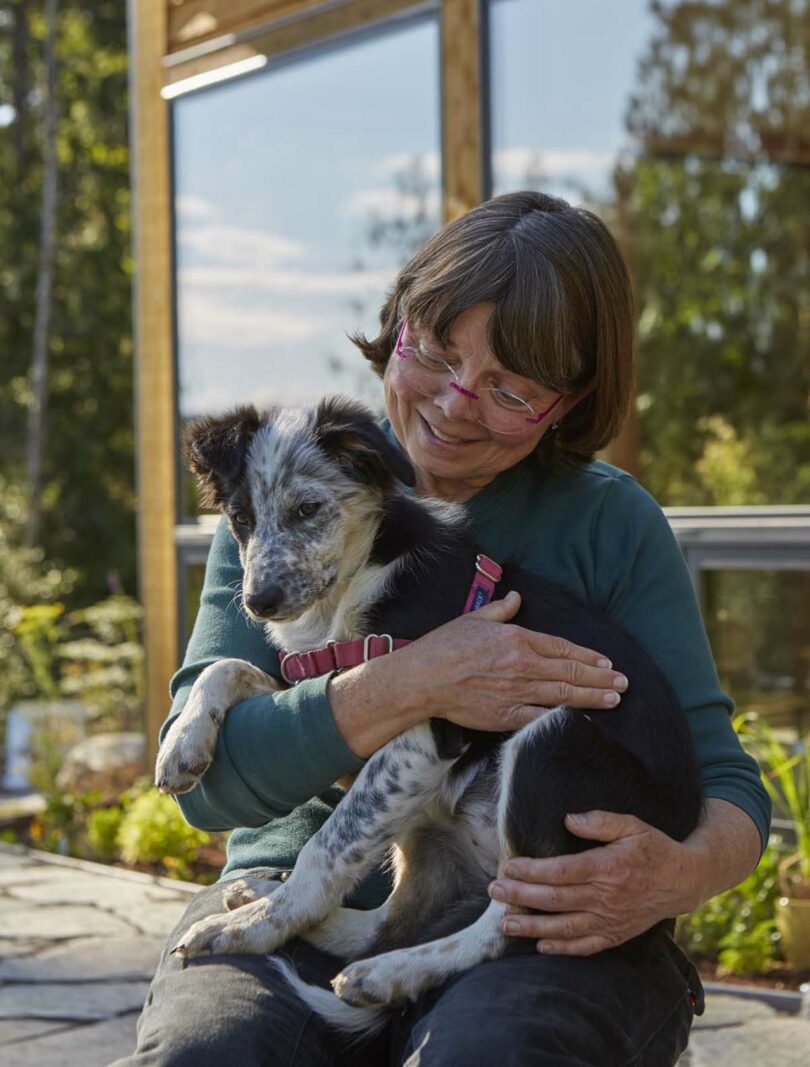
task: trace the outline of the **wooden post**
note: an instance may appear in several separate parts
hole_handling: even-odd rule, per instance
[[[443,0],[441,36],[443,120],[444,216],[446,221],[452,220],[480,203],[483,197],[483,151],[481,33],[481,0]]]
[[[140,596],[144,611],[146,663],[146,726],[150,760],[156,752],[158,728],[169,710],[168,681],[177,665],[177,573],[173,531],[175,520],[175,391],[172,349],[170,172],[167,104],[160,95],[163,82],[162,60],[166,50],[166,0],[129,0],[128,9],[131,49],[131,144],[134,167],[136,405]]]

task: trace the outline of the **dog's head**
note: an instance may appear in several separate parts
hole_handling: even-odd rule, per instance
[[[350,576],[368,557],[382,503],[399,481],[412,486],[416,477],[405,455],[390,441],[367,409],[345,398],[331,398],[314,408],[282,409],[260,413],[248,406],[217,418],[206,418],[191,424],[185,438],[189,466],[197,476],[204,506],[216,506],[225,513],[239,546],[244,571],[243,600],[248,613],[262,620],[284,622],[296,619],[331,590],[337,582]]]

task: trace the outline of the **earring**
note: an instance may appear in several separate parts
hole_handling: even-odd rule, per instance
[[[556,422],[551,425],[550,430],[554,431],[558,430],[560,426],[560,422]]]

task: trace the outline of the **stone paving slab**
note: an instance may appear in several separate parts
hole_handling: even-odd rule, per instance
[[[807,1067],[810,1062],[810,1020],[781,1014],[760,1002],[732,996],[712,996],[707,999],[707,1010],[694,1024],[688,1054],[681,1058],[679,1067],[784,1067]]]
[[[0,1065],[9,1067],[104,1067],[133,1051],[138,1013],[163,943],[196,887],[0,845]],[[784,1015],[760,1001],[711,993],[705,1015],[695,1021],[690,1045],[678,1067],[810,1067],[810,1020]]]
[[[4,1067],[106,1067],[114,1061],[130,1054],[135,1046],[137,1013],[92,1025],[69,1028],[25,1042],[0,1047],[0,1061]]]
[[[39,1037],[47,1034],[51,1034],[64,1029],[63,1024],[40,1020],[0,1020],[0,1053],[7,1044],[24,1041],[32,1037]]]
[[[0,845],[0,1064],[4,1067],[105,1067],[134,1049],[136,1022],[164,942],[197,887]]]
[[[139,1010],[144,1003],[149,981],[89,981],[78,983],[25,983],[6,985],[0,991],[0,1019],[51,1019],[68,1023],[98,1021]]]
[[[99,935],[121,935],[132,931],[132,927],[123,917],[111,914],[103,910],[85,905],[57,905],[29,904],[4,900],[0,909],[0,956],[3,951],[3,941],[7,939],[13,941],[19,937],[58,941],[84,936],[90,931]]]
[[[150,979],[156,967],[164,941],[164,937],[149,937],[134,935],[101,939],[89,937],[76,939],[55,948],[50,948],[22,957],[0,959],[0,982],[25,982],[29,983],[99,981]]]

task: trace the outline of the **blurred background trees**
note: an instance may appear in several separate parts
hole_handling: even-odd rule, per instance
[[[625,122],[637,149],[633,159],[615,171],[615,201],[606,208],[616,219],[634,275],[640,317],[637,474],[658,499],[669,505],[732,505],[810,502],[810,422],[807,399],[810,370],[810,6],[803,0],[737,0],[733,3],[652,3],[656,26],[638,70],[637,89],[628,103]]]
[[[134,446],[133,421],[129,159],[127,136],[126,10],[124,0],[60,0],[56,14],[57,202],[49,329],[41,488],[32,504],[41,517],[38,539],[42,554],[74,572],[72,603],[80,606],[118,589],[135,592]],[[33,398],[31,370],[40,236],[47,105],[46,41],[48,33],[45,0],[11,0],[0,4],[0,420],[0,475],[10,483],[27,488],[26,435]],[[19,525],[6,531],[11,539],[22,534]]]

